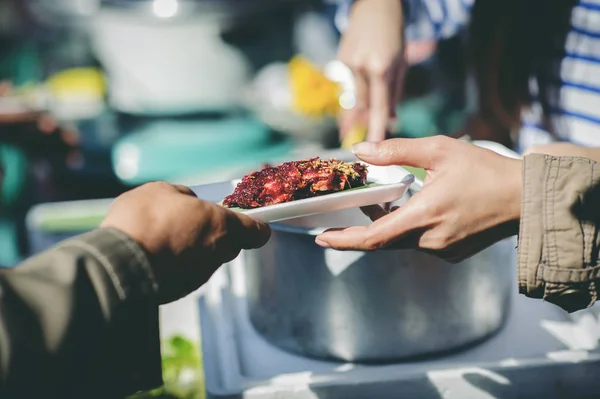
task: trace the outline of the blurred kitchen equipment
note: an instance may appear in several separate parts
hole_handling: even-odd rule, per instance
[[[0,148],[0,216],[10,215],[21,198],[27,181],[28,162],[26,154],[22,149],[9,144],[1,143]]]
[[[17,228],[14,221],[4,218],[0,218],[0,269],[12,267],[18,263],[21,259],[21,255],[19,249],[17,239]]]
[[[347,98],[350,93],[351,77],[349,70],[338,61],[331,61],[322,66],[301,55],[296,55],[287,63],[282,62],[269,64],[260,70],[246,92],[245,100],[246,106],[254,112],[258,118],[273,128],[297,140],[327,143],[331,135],[337,137],[336,118],[341,108],[346,107]]]
[[[95,60],[90,43],[90,24],[100,6],[101,0],[24,0],[23,3],[34,25],[28,28],[34,32],[36,44],[40,47],[45,75],[53,74],[67,68],[78,67],[87,67],[95,65]]]
[[[90,231],[98,227],[105,216],[114,200],[113,198],[58,202],[34,205],[27,214],[25,223],[29,242],[29,257],[47,249],[61,241]]]
[[[0,121],[3,123],[19,123],[19,122],[35,120],[45,109],[45,101],[42,93],[40,90],[39,95],[29,96],[18,95],[0,96]]]
[[[48,92],[48,107],[53,116],[60,121],[71,121],[97,118],[106,108],[104,99],[106,90],[104,74],[96,68],[70,68],[52,75],[48,79],[45,86]]]
[[[314,242],[315,236],[326,227],[340,227],[357,224],[366,225],[370,221],[356,209],[272,224],[272,237],[265,247],[245,253],[245,269],[249,311],[252,324],[270,342],[289,351],[316,358],[330,358],[348,361],[390,361],[454,349],[477,341],[497,331],[503,324],[508,312],[513,272],[509,264],[510,257],[516,257],[514,239],[504,240],[466,261],[455,265],[416,251],[343,252],[319,247]]]
[[[294,27],[294,39],[297,52],[307,58],[310,59],[318,65],[323,66],[337,58],[338,40],[336,31],[322,12],[309,11],[299,16],[296,24]]]
[[[258,13],[266,15],[274,8],[287,4],[272,0],[233,1],[195,0],[158,0],[148,1],[104,0],[91,25],[93,45],[96,54],[108,73],[111,105],[120,111],[135,114],[179,115],[201,112],[225,112],[241,106],[241,89],[248,83],[252,70],[250,60],[239,46],[228,43],[223,37],[240,18],[251,18]],[[246,40],[250,42],[254,39],[252,30]],[[271,49],[263,47],[262,52],[268,54]]]
[[[327,132],[335,129],[336,123],[333,117],[308,117],[295,111],[292,105],[293,101],[290,83],[288,63],[273,63],[260,70],[246,93],[246,106],[253,111],[259,119],[274,129],[295,139],[321,142]]]
[[[267,126],[251,117],[237,116],[238,117],[192,118],[175,118],[171,119],[151,118],[138,118],[128,126],[122,123],[121,128],[126,134],[119,138],[113,148],[113,167],[118,178],[126,184],[133,185],[155,180],[172,180],[198,173],[204,173],[208,177],[218,173],[219,169],[249,164],[253,166],[258,163],[283,156],[293,148],[293,144],[288,140],[280,140],[274,137]]]
[[[66,26],[80,30],[85,30],[92,16],[97,12],[101,4],[101,0],[27,0],[26,3],[27,8],[37,20],[47,25],[58,26]]]
[[[222,41],[220,37],[223,21],[207,15],[180,10],[181,5],[175,1],[178,12],[172,15],[167,2],[157,1],[153,4],[167,4],[161,7],[148,9],[141,6],[152,5],[152,2],[142,2],[138,5],[102,7],[95,17],[92,25],[93,45],[96,53],[108,74],[110,104],[117,110],[133,114],[158,114],[167,115],[193,113],[201,110],[220,111],[238,106],[239,89],[247,82],[249,72],[247,62],[241,52]]]

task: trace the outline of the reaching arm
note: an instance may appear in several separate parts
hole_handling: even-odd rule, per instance
[[[241,250],[262,247],[268,240],[271,231],[267,225],[213,203],[200,200],[189,187],[155,182],[143,185],[116,198],[100,228],[92,232],[64,242],[10,270],[0,271],[0,398],[72,398],[76,399],[117,398],[161,385],[161,363],[158,322],[158,306],[184,297],[203,285],[220,266],[236,258]]]
[[[354,131],[366,130],[367,141],[380,141],[386,138],[396,125],[396,106],[401,99],[404,86],[404,78],[409,62],[422,62],[435,47],[436,39],[453,36],[465,25],[469,15],[471,0],[354,0],[350,2],[345,0],[340,6],[336,21],[339,28],[343,32],[338,51],[338,59],[352,71],[353,77],[352,93],[354,98],[353,105],[348,109],[342,111],[339,120],[339,135],[345,145],[360,139],[349,134]]]
[[[451,262],[459,262],[504,238],[519,234],[518,271],[520,293],[533,298],[544,299],[570,312],[582,309],[596,302],[600,291],[600,266],[598,262],[600,243],[600,164],[581,156],[564,156],[564,146],[562,156],[535,154],[525,156],[523,160],[511,159],[462,141],[441,136],[420,139],[392,139],[377,143],[360,143],[353,149],[358,158],[373,165],[406,165],[427,169],[427,175],[422,189],[402,206],[389,212],[378,206],[367,207],[362,210],[374,221],[369,225],[330,230],[316,237],[316,242],[323,247],[344,250],[417,249],[440,257]]]
[[[389,0],[392,1],[401,1],[403,9],[405,32],[406,41],[441,39],[449,38],[455,35],[467,25],[474,0]],[[336,17],[336,24],[341,31],[345,30],[351,6],[357,1],[364,1],[362,0],[335,0],[339,5]]]
[[[0,398],[97,398],[122,397],[140,390],[153,388],[162,384],[158,324],[158,302],[156,298],[156,287],[145,251],[132,239],[115,229],[101,229],[66,241],[12,269],[0,271]]]

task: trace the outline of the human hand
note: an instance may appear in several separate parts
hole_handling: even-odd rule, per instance
[[[241,214],[233,212],[213,203],[199,200],[189,188],[160,182],[144,185],[121,195],[114,202],[101,226],[119,229],[140,244],[150,255],[151,262],[159,287],[159,302],[166,303],[181,298],[199,287],[206,282],[219,266],[236,258],[242,249],[251,249],[263,246],[268,240],[270,233],[268,225],[261,223]]]
[[[352,109],[344,111],[340,118],[340,137],[344,137],[356,126],[368,127],[368,141],[379,141],[385,139],[387,129],[391,118],[395,118],[395,108],[400,97],[405,67],[403,48],[403,38],[402,7],[400,1],[380,0],[358,0],[352,8],[348,26],[341,40],[338,55],[338,59],[352,70],[354,77],[356,103]]]
[[[559,142],[532,147],[524,152],[523,156],[534,153],[551,155],[556,156],[561,156],[582,157],[591,159],[597,162],[600,162],[600,148],[584,147],[569,143]]]
[[[521,161],[501,156],[493,152],[459,140],[441,136],[419,139],[392,139],[377,143],[361,143],[355,146],[355,155],[364,161],[376,165],[402,165],[426,168],[427,175],[422,189],[412,197],[401,207],[388,212],[376,205],[362,209],[374,222],[368,226],[357,226],[344,229],[333,229],[318,236],[315,241],[322,246],[341,250],[416,249],[433,254],[450,262],[458,262],[471,256],[494,243],[517,233],[520,216],[522,184]]]

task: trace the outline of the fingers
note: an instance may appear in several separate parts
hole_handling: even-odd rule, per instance
[[[407,69],[408,69],[407,63],[403,58],[398,68],[394,71],[393,78],[394,79],[391,83],[390,87],[392,88],[393,92],[390,98],[392,103],[393,109],[393,116],[396,116],[396,107],[401,101],[403,96],[404,88],[404,83]]]
[[[442,136],[415,139],[391,139],[376,143],[370,142],[358,143],[353,148],[354,154],[363,161],[376,165],[384,166],[391,165],[397,165],[410,166],[422,168],[429,170],[435,169],[437,165],[444,157],[452,154],[453,146],[459,141]]]
[[[404,59],[398,59],[391,65],[385,64],[385,68],[368,68],[358,65],[352,68],[354,73],[355,96],[356,102],[352,109],[343,113],[340,122],[340,135],[343,139],[350,130],[358,125],[368,125],[368,141],[379,141],[384,140],[388,129],[395,120],[397,99],[401,96],[396,87],[403,87],[404,71]]]
[[[356,226],[343,229],[332,229],[327,231],[316,237],[315,242],[320,246],[326,248],[331,248],[339,250],[348,250],[352,249],[357,250],[373,250],[377,248],[370,248],[366,243],[365,239],[369,234],[369,226]]]
[[[247,216],[228,211],[234,219],[232,230],[235,240],[239,244],[242,249],[253,249],[262,247],[268,242],[271,233],[270,228],[267,224],[257,221]]]
[[[238,257],[242,250],[238,247],[234,248],[230,248],[229,250],[225,250],[221,251],[222,255],[219,260],[220,265],[231,262],[232,261]]]
[[[389,213],[379,205],[370,205],[372,206],[361,207],[360,209],[365,216],[369,217],[371,220],[373,222],[387,215]]]
[[[364,226],[356,226],[343,229],[331,229],[318,236],[314,241],[321,247],[339,250],[350,250],[373,251],[383,249],[412,249],[418,247],[418,236],[409,235],[405,237],[397,237],[394,235],[379,235],[370,231],[370,227]]]
[[[398,70],[395,69],[390,73],[388,85],[390,92],[388,96],[389,105],[389,119],[388,126],[395,125],[397,122],[396,111],[396,107],[399,102],[400,97],[398,93],[398,81],[402,79]]]
[[[385,139],[388,122],[390,118],[390,88],[388,87],[388,83],[384,74],[372,74],[369,81],[370,85],[369,100],[369,121],[368,140],[377,142]]]
[[[339,141],[343,141],[344,139],[349,133],[351,131],[354,118],[353,111],[352,109],[348,110],[343,110],[338,118],[339,136]]]
[[[355,119],[354,123],[358,122],[362,114],[364,114],[369,107],[369,88],[368,90],[369,85],[367,77],[362,72],[358,72],[354,74],[355,97],[355,105],[352,109]]]
[[[415,212],[410,207],[400,208],[397,212],[382,215],[383,209],[368,208],[366,211],[370,217],[380,217],[369,226],[357,226],[344,229],[330,230],[318,236],[316,240],[317,244],[323,247],[341,250],[348,250],[352,249],[357,250],[372,251],[378,249],[384,248],[406,235],[412,230],[419,227]]]
[[[398,120],[396,110],[397,105],[401,102],[403,94],[405,77],[407,68],[407,64],[404,55],[396,61],[396,65],[392,69],[388,79],[389,81],[388,85],[390,89],[389,102],[390,100],[390,114],[391,120],[389,125],[393,126],[394,132],[396,132]]]
[[[366,124],[369,104],[368,93],[368,83],[367,78],[362,72],[355,72],[354,77],[354,89],[355,103],[353,107],[342,114],[340,122],[340,134],[343,139],[350,131],[356,127],[363,126]]]

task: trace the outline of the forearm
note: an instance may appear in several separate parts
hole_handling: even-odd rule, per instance
[[[597,163],[589,159],[572,157],[560,157],[536,154],[524,157],[524,169],[523,194],[519,240],[519,288],[521,293],[531,297],[544,299],[557,305],[570,312],[582,309],[593,304],[597,299],[600,288],[598,281],[600,270],[598,263],[598,250],[600,239],[598,228],[600,220],[600,170]]]
[[[98,230],[89,234],[70,240],[12,269],[0,273],[0,288],[3,294],[0,301],[0,397],[68,397],[87,398],[124,396],[140,389],[149,389],[161,384],[161,374],[158,326],[158,305],[155,299],[156,289],[145,253],[135,242],[116,230]]]
[[[596,147],[597,148],[588,148],[586,149],[588,154],[587,157],[596,162],[600,163],[600,148]]]
[[[403,19],[405,30],[405,39],[408,41],[425,40],[436,40],[449,38],[455,35],[467,25],[472,5],[475,0],[389,0],[392,1],[401,1],[403,10]],[[336,17],[337,26],[340,31],[344,31],[352,5],[358,1],[371,1],[369,0],[335,0],[339,5],[338,15]]]

